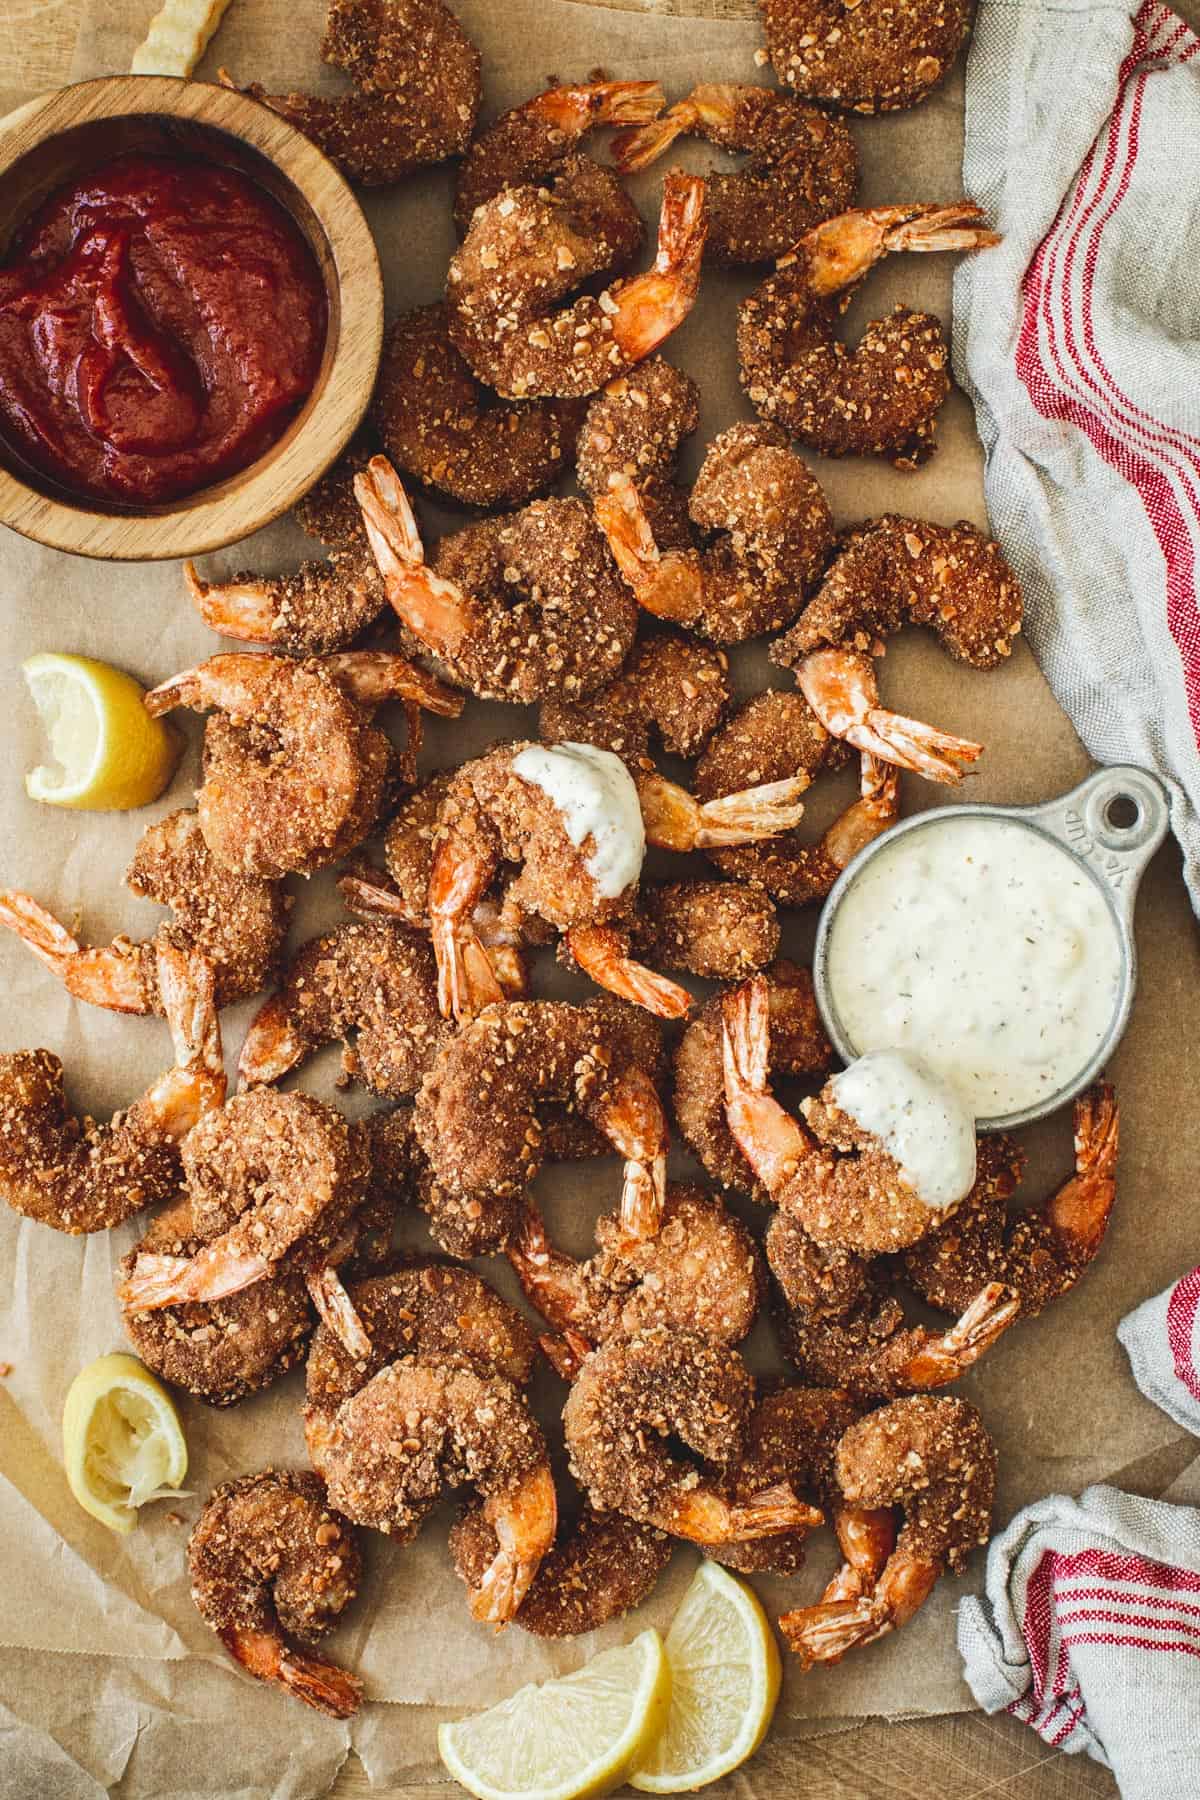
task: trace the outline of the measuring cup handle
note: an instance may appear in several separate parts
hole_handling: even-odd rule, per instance
[[[1170,794],[1156,775],[1133,765],[1118,765],[1098,770],[1070,792],[1030,812],[1041,827],[1056,837],[1109,885],[1116,908],[1130,927],[1137,888],[1148,861],[1163,839],[1170,823]]]

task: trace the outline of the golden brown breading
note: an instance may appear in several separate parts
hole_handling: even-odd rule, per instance
[[[973,14],[973,0],[861,0],[852,8],[840,0],[758,0],[770,59],[780,80],[800,94],[848,112],[871,113],[908,108],[918,104],[946,76],[967,36]]]

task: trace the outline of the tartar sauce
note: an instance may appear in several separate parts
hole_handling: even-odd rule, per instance
[[[1016,822],[971,815],[905,833],[872,859],[842,897],[830,932],[827,975],[833,1004],[855,1050],[915,1049],[934,1072],[952,1085],[978,1120],[1016,1113],[1050,1098],[1083,1069],[1108,1032],[1120,990],[1123,958],[1117,927],[1094,880],[1065,849]]]
[[[912,1052],[880,1050],[866,1053],[832,1079],[833,1098],[838,1107],[881,1141],[917,1194],[931,1208],[941,1210],[956,1204],[972,1189],[976,1173],[976,1142],[973,1117],[959,1094]]]
[[[567,836],[577,848],[590,836],[594,847],[583,860],[602,897],[615,898],[639,878],[645,854],[645,831],[637,789],[625,765],[615,753],[584,744],[568,742],[552,747],[532,746],[518,753],[513,762],[514,772],[522,779],[544,790],[561,814]]]

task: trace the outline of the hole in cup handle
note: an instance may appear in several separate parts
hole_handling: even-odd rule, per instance
[[[1110,885],[1119,909],[1129,918],[1142,871],[1168,830],[1170,815],[1170,795],[1157,776],[1135,766],[1120,765],[1096,771],[1075,789],[1044,808],[1038,808],[1039,821]]]

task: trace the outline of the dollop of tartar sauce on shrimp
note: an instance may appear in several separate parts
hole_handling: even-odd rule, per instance
[[[955,1205],[972,1189],[976,1173],[976,1141],[973,1118],[957,1094],[917,1056],[893,1049],[866,1053],[830,1082],[836,1106],[879,1139],[917,1194],[931,1208],[941,1210]]]
[[[589,836],[595,846],[583,861],[603,898],[615,898],[639,879],[645,855],[645,831],[637,790],[625,764],[614,753],[585,744],[565,742],[553,747],[534,745],[519,752],[512,763],[516,775],[545,791],[560,812],[568,838],[578,848]]]
[[[1124,958],[1117,927],[1096,882],[1069,852],[1020,823],[984,816],[943,818],[903,834],[872,858],[839,903],[829,938],[827,974],[833,1003],[849,1040],[859,1053],[882,1048],[914,1049],[936,1074],[955,1088],[976,1119],[991,1120],[1046,1102],[1085,1067],[1109,1031],[1121,985]]]

